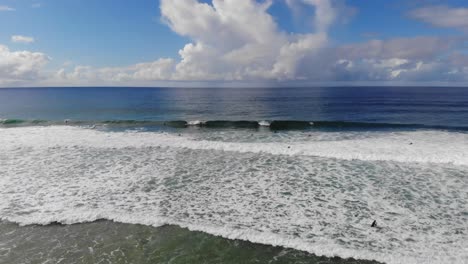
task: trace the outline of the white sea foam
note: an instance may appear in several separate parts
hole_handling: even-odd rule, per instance
[[[258,121],[259,126],[269,127],[270,126],[270,122],[266,121],[260,121],[259,123]]]
[[[189,121],[186,123],[190,126],[197,126],[201,125],[205,123],[205,121],[195,120],[193,121]]]
[[[326,141],[313,139],[321,135],[316,133],[306,141],[255,143],[247,143],[198,140],[194,140],[189,137],[181,137],[172,134],[129,131],[125,132],[115,132],[111,133],[75,127],[58,127],[35,127],[0,129],[1,145],[0,149],[6,149],[20,147],[74,146],[111,147],[117,148],[150,146],[159,147],[172,147],[205,150],[211,150],[260,153],[266,153],[275,155],[304,156],[315,156],[351,160],[387,161],[433,163],[445,163],[468,166],[468,134],[439,131],[426,131],[381,133],[368,138],[349,139]]]
[[[152,225],[173,224],[230,238],[295,248],[321,255],[373,259],[390,263],[464,263],[468,261],[467,240],[468,224],[468,169],[462,161],[466,151],[467,134],[431,131],[372,134],[367,140],[347,136],[330,141],[314,140],[320,135],[312,135],[310,139],[294,143],[242,143],[199,140],[170,134],[147,132],[105,132],[74,127],[27,127],[0,130],[0,219],[25,224],[45,224],[56,221],[68,224],[92,221],[103,218],[120,222]],[[376,229],[368,227],[375,218],[381,228]]]

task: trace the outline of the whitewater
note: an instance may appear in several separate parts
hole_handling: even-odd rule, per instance
[[[222,131],[216,130],[197,133],[126,130],[118,131],[76,126],[55,125],[0,128],[0,219],[22,225],[54,223],[73,224],[105,219],[126,223],[157,226],[172,224],[229,238],[294,248],[322,256],[376,260],[388,263],[467,263],[468,257],[468,133],[442,130],[344,131],[328,132],[324,131],[254,132],[247,130]],[[369,228],[373,220],[377,220],[379,228]],[[260,126],[268,127],[265,120]],[[194,121],[190,125],[202,124]]]

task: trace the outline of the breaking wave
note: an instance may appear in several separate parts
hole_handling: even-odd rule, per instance
[[[326,141],[316,139],[329,132],[318,132],[297,142],[227,142],[212,140],[198,140],[187,134],[129,131],[109,132],[72,126],[29,127],[0,128],[0,219],[25,225],[55,223],[72,224],[105,219],[126,223],[153,225],[175,224],[183,227],[229,238],[300,249],[322,256],[339,256],[345,258],[372,259],[388,263],[465,263],[468,259],[466,234],[468,217],[466,202],[468,195],[468,134],[436,130],[383,132],[368,138],[338,138]],[[375,229],[368,227],[375,218],[380,228]]]
[[[468,166],[468,133],[437,131],[386,132],[364,138],[349,139],[345,138],[332,140],[321,140],[322,133],[326,135],[329,132],[321,132],[312,134],[301,141],[281,142],[229,142],[210,140],[200,140],[193,138],[189,135],[183,136],[170,133],[156,132],[137,132],[133,131],[115,132],[105,132],[97,130],[66,126],[51,126],[47,127],[32,127],[4,129],[0,129],[0,135],[3,149],[14,149],[20,147],[76,146],[125,148],[132,147],[164,147],[183,148],[197,150],[207,150],[249,153],[265,153],[275,155],[300,156],[313,156],[349,160],[386,161],[391,161],[413,163],[442,163]]]
[[[267,127],[271,130],[300,130],[323,129],[347,129],[351,130],[393,129],[424,129],[445,130],[468,131],[468,126],[454,126],[436,125],[414,124],[382,123],[339,121],[312,121],[290,120],[265,120],[259,121],[237,120],[233,121],[229,120],[195,120],[189,121],[179,120],[165,121],[143,120],[72,120],[68,119],[59,121],[53,120],[38,120],[16,119],[0,119],[0,127],[37,126],[63,125],[80,126],[92,126],[131,127],[159,126],[164,127],[181,128],[196,127],[222,129],[224,128],[255,129]]]

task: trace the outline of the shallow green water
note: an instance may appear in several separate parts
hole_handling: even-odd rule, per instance
[[[301,251],[251,243],[237,240],[230,240],[210,235],[200,232],[194,232],[175,226],[152,227],[148,226],[116,223],[108,221],[99,221],[91,223],[72,225],[29,226],[23,227],[10,223],[0,223],[0,263],[128,263],[271,263],[374,263],[369,261],[347,260],[335,258],[318,257]]]

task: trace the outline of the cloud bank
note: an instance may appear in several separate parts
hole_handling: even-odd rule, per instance
[[[89,66],[77,66],[71,69],[65,68],[46,73],[43,69],[50,59],[44,54],[25,51],[19,52],[10,52],[6,46],[0,46],[0,85],[23,82],[28,83],[35,78],[40,85],[154,85],[159,82],[265,82],[276,83],[299,82],[311,83],[342,82],[348,83],[357,82],[393,82],[397,83],[412,82],[468,82],[468,57],[459,51],[467,44],[467,37],[442,37],[418,36],[411,38],[398,38],[383,40],[376,39],[365,42],[334,46],[329,33],[336,21],[343,18],[344,10],[349,10],[344,1],[336,0],[284,0],[291,9],[301,5],[307,5],[312,11],[310,33],[291,33],[282,31],[269,11],[274,0],[213,0],[209,3],[193,0],[160,0],[160,8],[163,22],[174,32],[189,39],[189,43],[179,50],[179,58],[162,58],[152,61],[119,67],[96,68]],[[451,27],[464,30],[467,24],[465,10],[438,6],[417,9],[409,13],[411,17],[437,27]],[[19,42],[31,42],[35,39],[17,36]],[[3,58],[9,58],[6,64]]]
[[[463,30],[468,30],[468,8],[453,8],[446,6],[440,5],[442,6],[429,6],[420,8],[413,11],[409,14],[414,18],[430,24],[434,26],[448,28],[457,28]]]
[[[5,86],[40,80],[41,76],[40,72],[50,59],[48,56],[42,53],[26,51],[16,51],[14,52],[10,51],[8,47],[0,45],[0,85]]]

